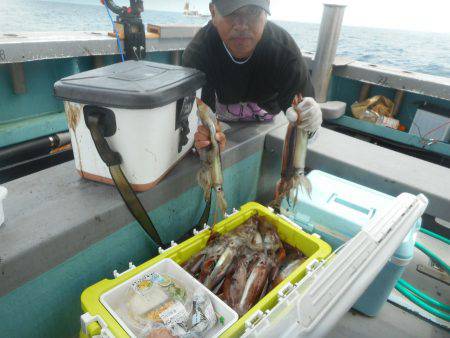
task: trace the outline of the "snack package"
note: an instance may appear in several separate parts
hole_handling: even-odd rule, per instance
[[[207,331],[213,327],[217,323],[217,318],[212,305],[211,301],[204,291],[197,289],[194,293],[192,300],[193,305],[192,312],[190,327],[190,331],[193,333],[202,333]]]
[[[188,295],[192,293],[179,283],[168,275],[151,272],[131,284],[127,294],[127,303],[128,317],[132,319],[134,327],[139,327],[138,331],[141,335],[146,336],[152,331],[156,329],[168,329],[173,336],[184,336],[187,332],[186,324],[192,308],[192,302]]]

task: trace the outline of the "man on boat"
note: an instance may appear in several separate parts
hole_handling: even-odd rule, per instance
[[[202,98],[216,113],[219,120],[227,122],[238,121],[271,121],[275,115],[282,111],[289,113],[294,96],[300,93],[304,99],[298,106],[301,111],[301,127],[313,135],[322,123],[322,114],[319,106],[314,99],[314,91],[307,66],[295,41],[284,29],[267,20],[267,14],[270,14],[269,0],[214,0],[209,4],[212,20],[199,31],[187,47],[183,55],[183,66],[199,69],[205,73],[207,82],[202,91]],[[195,135],[195,147],[199,149],[210,145],[208,128],[200,125]],[[216,136],[222,148],[226,145],[225,135],[218,129]]]

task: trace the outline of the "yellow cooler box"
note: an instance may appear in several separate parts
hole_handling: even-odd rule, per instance
[[[162,251],[160,255],[112,280],[103,280],[85,290],[81,295],[82,308],[85,313],[81,317],[82,337],[155,337],[231,337],[242,336],[247,338],[274,337],[280,338],[305,337],[324,337],[353,305],[379,273],[423,213],[428,203],[426,196],[403,193],[393,200],[383,211],[379,213],[352,238],[332,254],[330,246],[314,234],[310,235],[289,220],[256,203],[249,203],[214,227],[215,235],[207,228],[184,242]],[[179,266],[190,260],[186,269],[193,273],[198,257],[202,257],[209,239],[208,254],[215,253],[213,261],[205,259],[202,268],[207,263],[213,268],[202,270],[198,278],[213,290],[220,277],[223,281],[222,297],[242,315],[239,319],[235,312]],[[238,258],[232,268],[224,268],[224,261],[232,262],[239,252],[241,258],[256,243],[260,245],[255,257],[265,257],[273,262],[295,262],[287,270],[285,264],[278,278],[273,278],[272,269],[280,264],[262,265],[254,264],[244,265]],[[155,309],[160,322],[167,326],[152,326],[150,331],[140,334],[132,326],[144,315],[144,321],[154,323]],[[237,250],[227,238],[236,238],[238,232],[242,240],[249,232],[253,237]],[[283,259],[281,253],[289,253],[304,257],[297,260]],[[215,252],[218,240],[222,247],[220,252],[231,251],[236,254],[231,256]],[[210,303],[199,300],[198,293],[209,296]],[[265,271],[265,274],[254,274],[254,270]],[[253,299],[245,305],[241,306],[244,300]],[[239,307],[231,300],[238,298]],[[254,221],[253,215],[264,217]],[[189,329],[184,331],[178,327],[183,325]],[[248,226],[257,223],[257,230]],[[127,310],[120,312],[126,302]],[[250,293],[252,298],[243,297]],[[252,242],[259,235],[259,241]]]
[[[82,309],[84,313],[81,319],[81,337],[92,337],[98,335],[105,337],[122,337],[137,336],[134,330],[126,325],[114,307],[119,304],[118,297],[126,295],[126,285],[135,285],[140,283],[153,272],[165,276],[166,272],[176,280],[194,288],[199,286],[203,288],[210,298],[218,320],[214,328],[206,333],[198,336],[215,337],[219,336],[226,337],[239,336],[243,334],[250,321],[256,315],[273,307],[277,302],[286,283],[295,284],[304,277],[309,267],[326,258],[331,252],[331,247],[317,236],[308,234],[292,223],[276,214],[272,210],[252,202],[246,204],[237,212],[215,225],[214,230],[221,234],[227,233],[238,227],[255,215],[262,216],[275,227],[282,242],[286,243],[300,251],[307,258],[288,277],[269,292],[246,313],[238,319],[237,313],[181,268],[182,265],[206,246],[211,234],[211,229],[207,228],[197,233],[191,238],[164,251],[160,250],[161,254],[138,267],[131,266],[131,269],[113,279],[105,279],[86,289],[81,296]]]

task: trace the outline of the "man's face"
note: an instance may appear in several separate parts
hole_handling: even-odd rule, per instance
[[[222,40],[235,58],[247,58],[251,56],[262,36],[266,22],[266,13],[262,8],[255,6],[245,6],[226,16],[221,16],[214,5],[210,3],[210,9],[212,17],[212,23],[216,28]]]

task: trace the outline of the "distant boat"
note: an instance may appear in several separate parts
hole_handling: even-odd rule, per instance
[[[190,6],[190,5],[188,0],[186,0],[185,3],[183,13],[185,16],[202,17],[210,17],[210,15],[208,14],[202,14],[197,11],[198,10],[192,9],[191,11]]]

